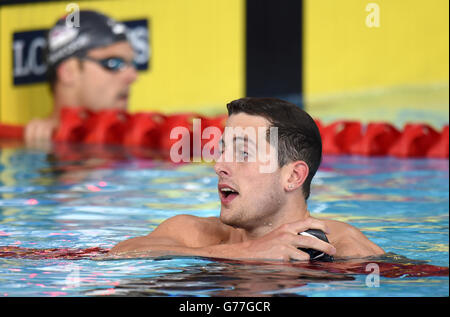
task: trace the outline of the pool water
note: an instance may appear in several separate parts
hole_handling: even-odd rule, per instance
[[[166,218],[182,213],[205,217],[219,215],[220,205],[217,192],[217,179],[211,164],[192,163],[180,165],[128,155],[124,149],[116,149],[100,156],[96,151],[76,152],[75,159],[20,147],[0,149],[0,248],[7,246],[0,259],[0,296],[262,296],[449,296],[449,234],[449,160],[374,158],[342,156],[326,156],[313,183],[309,207],[313,216],[336,219],[356,226],[370,239],[383,248],[389,254],[376,260],[382,271],[378,281],[364,266],[350,263],[328,267],[324,264],[285,264],[230,261],[195,257],[164,257],[108,260],[97,256],[124,239],[147,234]],[[54,250],[47,256],[29,256],[48,249],[77,252],[85,252],[87,256],[56,256]],[[444,267],[435,270],[436,274],[423,274],[430,265]]]

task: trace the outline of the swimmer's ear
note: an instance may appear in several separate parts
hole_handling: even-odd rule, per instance
[[[79,77],[80,71],[80,67],[79,62],[77,59],[73,58],[66,59],[68,60],[62,62],[58,67],[56,73],[57,71],[57,81],[64,85],[72,85],[76,82]]]
[[[285,181],[283,181],[283,184],[285,191],[293,191],[301,187],[305,181],[308,176],[309,172],[309,168],[307,164],[303,161],[296,161],[285,165],[286,168],[284,172]]]

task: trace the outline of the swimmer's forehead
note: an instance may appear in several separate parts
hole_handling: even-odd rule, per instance
[[[268,127],[270,126],[270,122],[265,118],[261,116],[256,115],[252,115],[245,113],[236,113],[238,114],[233,114],[227,118],[226,122],[226,126],[231,127],[239,127],[239,126],[244,128],[247,127]]]
[[[224,134],[222,137],[222,139],[237,141],[238,140],[244,141],[252,144],[256,144],[258,139],[258,133],[264,133],[264,137],[267,130],[270,125],[269,121],[265,118],[261,116],[251,115],[244,113],[238,113],[230,116],[227,120],[225,126]]]
[[[96,58],[117,57],[121,57],[130,60],[134,59],[135,55],[135,52],[129,42],[125,41],[121,41],[104,47],[96,48],[90,50],[88,54],[90,56]]]

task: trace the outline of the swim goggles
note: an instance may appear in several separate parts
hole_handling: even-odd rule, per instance
[[[132,67],[136,69],[138,65],[137,64],[134,60],[130,62],[120,57],[112,57],[101,59],[97,59],[92,57],[86,56],[82,56],[84,57],[80,57],[80,60],[86,60],[94,62],[103,67],[105,70],[113,72],[117,72],[122,70],[126,68],[127,67]]]

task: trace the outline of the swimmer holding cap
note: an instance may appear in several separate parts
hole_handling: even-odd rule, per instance
[[[383,250],[368,239],[357,228],[342,222],[312,217],[307,207],[311,182],[321,162],[322,154],[322,144],[319,131],[313,119],[304,111],[294,104],[276,98],[243,98],[227,104],[229,115],[222,141],[222,152],[214,167],[215,171],[218,176],[218,192],[221,202],[220,217],[211,217],[205,218],[188,215],[178,215],[164,221],[148,235],[123,241],[116,245],[109,253],[115,254],[133,251],[154,251],[158,254],[187,255],[233,259],[279,260],[332,260],[337,257],[349,257],[358,258],[384,254]],[[273,169],[269,171],[262,169],[268,163],[260,158],[259,152],[274,149],[277,142],[276,151],[267,151],[276,164]],[[271,127],[277,130],[277,138],[268,135]],[[262,138],[248,131],[262,131]],[[236,155],[231,155],[231,160],[226,158],[234,151]]]
[[[108,109],[117,109],[126,110],[131,84],[138,78],[134,63],[134,52],[127,38],[127,30],[124,24],[117,22],[111,18],[95,11],[81,10],[79,14],[79,27],[66,24],[66,17],[61,17],[49,31],[47,38],[47,52],[48,78],[53,97],[53,111],[50,117],[43,119],[34,119],[27,124],[25,131],[25,139],[28,144],[38,142],[51,140],[52,133],[59,123],[59,112],[62,107],[83,107],[92,111]]]

